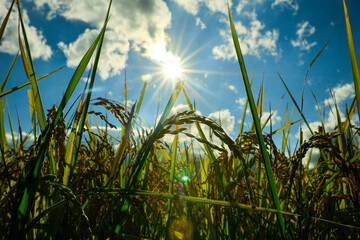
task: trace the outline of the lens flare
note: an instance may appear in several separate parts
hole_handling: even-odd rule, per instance
[[[163,63],[162,67],[163,69],[163,74],[164,74],[166,78],[173,79],[180,77],[182,71],[181,69],[181,65],[180,58],[178,57],[172,56],[172,58]]]
[[[181,179],[184,183],[185,182],[191,179],[190,178],[189,176],[182,176]]]
[[[173,53],[166,50],[166,44],[165,39],[161,40],[155,44],[151,44],[148,49],[147,51],[147,55],[152,59],[159,63],[162,69],[162,73],[166,79],[174,80],[180,77],[182,73],[181,61],[180,57],[174,55]]]

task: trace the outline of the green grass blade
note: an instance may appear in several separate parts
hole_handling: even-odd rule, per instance
[[[249,103],[255,126],[260,148],[262,154],[267,175],[271,190],[274,205],[277,211],[281,211],[281,208],[279,199],[276,188],[276,184],[272,170],[270,160],[266,148],[262,134],[261,130],[260,121],[257,113],[257,109],[254,100],[249,82],[248,77],[246,70],[245,65],[241,51],[239,42],[233,21],[230,10],[230,8],[228,5],[228,11],[231,28],[232,36],[235,48],[239,63],[243,78],[244,83],[249,101]],[[282,213],[277,213],[277,219],[280,226],[281,235],[285,240],[285,225]]]
[[[24,83],[5,91],[0,93],[0,98],[12,93],[26,86],[31,84],[31,82],[29,81],[25,83]],[[62,69],[63,67],[60,68],[55,70],[42,76],[37,78],[36,80],[38,81],[58,71]]]
[[[74,170],[77,163],[77,159],[81,143],[83,132],[84,126],[88,115],[88,111],[92,93],[95,80],[98,66],[100,58],[103,41],[104,39],[106,26],[109,18],[110,10],[112,2],[111,0],[110,2],[105,20],[102,33],[101,33],[98,44],[97,45],[97,50],[94,61],[94,64],[91,76],[90,82],[86,99],[84,103],[84,107],[81,118],[79,126],[79,129],[75,139],[75,148],[74,148],[72,161],[70,175],[71,176]]]
[[[11,118],[10,111],[7,100],[6,102],[7,103],[8,117],[9,123],[12,137],[14,150],[16,153],[16,145],[15,136],[14,132]]]
[[[356,57],[353,39],[350,23],[347,7],[346,2],[347,1],[343,0],[344,12],[345,16],[346,26],[350,56],[351,62],[353,75],[353,79],[355,88],[355,93],[357,104],[359,118],[360,120],[360,77],[359,70]]]
[[[136,116],[138,116],[143,100],[147,86],[147,82],[145,80],[144,85],[141,91],[139,100],[136,108],[135,115]]]
[[[37,155],[30,159],[28,163],[26,177],[19,180],[15,203],[13,206],[12,220],[10,230],[10,238],[15,239],[23,238],[26,223],[28,220],[34,202],[39,172],[44,160],[46,152],[50,142],[52,131],[56,125],[66,105],[88,64],[94,51],[105,31],[108,20],[108,14],[103,28],[81,61],[70,81],[59,107],[56,115],[52,123],[49,127],[42,131],[42,142]],[[30,63],[24,60],[24,65],[29,64]],[[108,13],[112,2],[110,1]]]
[[[297,103],[294,98],[287,86],[280,75],[279,73],[278,75],[279,77],[286,89],[294,104],[297,109],[303,120],[307,126],[309,130],[312,135],[314,134],[311,128],[306,119]]]
[[[5,129],[4,112],[4,106],[3,101],[4,100],[0,99],[0,139],[1,149],[3,149],[5,153],[8,149],[8,145],[6,135]]]
[[[173,150],[171,160],[170,170],[169,183],[169,194],[173,194],[173,190],[175,173],[175,165],[177,160],[177,156],[178,138],[178,134],[176,134],[173,141]],[[168,199],[168,212],[167,229],[169,226],[171,217],[172,203],[172,199]],[[179,128],[178,124],[176,127],[176,130],[180,129]]]
[[[59,106],[58,111],[55,117],[54,122],[56,123],[59,119],[66,105],[82,76],[84,72],[87,67],[90,60],[98,44],[101,37],[104,33],[106,28],[106,26],[108,19],[107,19],[104,26],[99,34],[93,42],[92,44],[80,62],[75,71],[70,81]]]
[[[215,172],[218,177],[218,178],[222,180],[223,188],[226,189],[227,185],[227,181],[220,168],[219,164],[211,147],[205,143],[203,145],[207,154],[207,156],[213,166],[215,170]],[[195,122],[195,124],[199,133],[200,138],[207,142],[207,139],[199,123],[197,122]],[[190,110],[192,111],[195,110],[189,99],[185,90],[184,88],[183,91],[183,92],[187,102]]]
[[[148,137],[139,151],[138,155],[136,158],[133,169],[133,174],[131,174],[131,178],[128,183],[127,188],[131,189],[135,186],[139,179],[140,174],[143,168],[152,145],[157,138],[157,136],[160,131],[162,127],[162,124],[168,116],[172,108],[173,107],[180,92],[183,87],[183,82],[178,82],[175,87],[169,100],[165,108],[159,121],[152,134]]]
[[[129,118],[127,122],[123,127],[123,133],[115,158],[111,168],[111,171],[108,183],[106,185],[111,187],[113,183],[113,182],[118,176],[120,171],[125,171],[125,166],[124,157],[123,157],[126,147],[129,142],[131,136],[132,120],[134,116],[134,113],[136,104],[135,103],[132,107],[131,112]],[[121,183],[123,188],[125,186],[124,179],[122,179]]]
[[[72,164],[72,158],[74,149],[76,133],[80,119],[81,114],[83,106],[83,102],[85,94],[85,90],[84,93],[81,98],[77,109],[75,113],[75,115],[73,123],[69,137],[67,143],[65,153],[65,164],[63,178],[63,183],[66,187],[68,185],[68,181],[70,176],[70,172]]]
[[[34,93],[32,92],[30,88],[28,91],[29,101],[30,110],[30,114],[32,125],[34,136],[35,140],[37,137],[37,127],[36,112],[35,105],[33,101],[34,99],[32,94]]]
[[[239,134],[240,136],[243,132],[245,122],[246,114],[248,103],[248,98],[246,98],[246,101],[244,107],[243,115],[241,121],[239,132]],[[251,87],[253,79],[254,73],[254,69],[252,72],[250,83],[250,87]]]
[[[5,86],[12,70],[14,66],[18,56],[20,52],[20,49],[15,56],[9,69],[6,76],[5,77],[3,82],[1,88],[0,94],[3,93],[3,92],[5,88]],[[2,96],[1,94],[0,98]]]
[[[7,23],[9,19],[13,6],[15,2],[15,0],[13,0],[9,9],[1,25],[0,30],[0,43],[2,38],[2,37],[5,31]]]
[[[19,1],[16,1],[18,10],[19,18],[19,30],[18,28],[19,36],[19,44],[25,70],[28,77],[31,83],[31,89],[34,100],[35,107],[37,114],[38,120],[42,132],[46,126],[46,116],[44,111],[42,102],[39,89],[37,84],[35,71],[32,58],[28,40],[26,32],[21,13],[20,5]],[[22,41],[21,36],[23,37],[25,48],[24,47]]]
[[[220,200],[216,200],[203,198],[190,196],[178,195],[166,193],[161,193],[149,191],[139,190],[132,190],[132,191],[121,189],[107,189],[104,188],[100,189],[92,189],[99,194],[116,194],[128,196],[133,195],[149,197],[169,199],[174,199],[174,200],[190,202],[202,204],[207,204],[211,206],[218,206],[236,208],[253,211],[271,213],[282,214],[290,216],[298,217],[302,217],[302,215],[295,213],[288,212],[275,209],[259,207],[254,207],[250,205],[246,204],[226,201]],[[360,228],[359,226],[350,225],[337,222],[322,218],[316,217],[309,217],[314,221],[320,221],[325,223],[343,227],[355,230],[355,229],[359,230]]]
[[[315,57],[311,62],[307,71],[305,77],[303,85],[302,95],[301,102],[301,111],[303,111],[303,106],[304,94],[305,86],[308,74],[312,66],[317,59],[321,54],[325,48],[326,48],[330,41],[328,41]]]

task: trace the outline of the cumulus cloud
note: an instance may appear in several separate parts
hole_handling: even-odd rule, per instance
[[[232,1],[230,0],[224,1],[226,0],[202,0],[209,9],[213,12],[220,12],[226,15],[227,15],[228,11],[228,3],[231,8],[232,4]]]
[[[272,113],[271,120],[272,125],[274,125],[280,122],[283,119],[278,115],[278,111],[276,110]],[[270,117],[271,113],[269,112],[263,112],[263,113],[260,120],[262,125],[263,124],[264,124],[266,120]],[[267,126],[270,126],[270,119],[267,124]]]
[[[275,6],[280,6],[282,8],[288,8],[294,10],[294,14],[296,14],[299,8],[299,6],[297,2],[297,0],[276,0],[271,4],[272,8],[277,7]]]
[[[336,99],[337,104],[339,104],[338,107],[340,107],[341,103],[343,103],[348,100],[350,100],[355,97],[354,96],[355,94],[353,85],[349,83],[343,85],[339,85],[332,90],[332,92]],[[337,124],[337,119],[333,109],[333,111],[329,110],[326,118],[324,119],[324,123],[325,131],[332,131]],[[310,128],[311,128],[313,132],[318,131],[318,129],[321,125],[321,121],[314,121],[309,123]],[[303,127],[303,134],[304,140],[310,139],[311,135],[309,128]],[[333,106],[333,101],[332,97],[324,100],[325,107],[329,104]],[[340,118],[341,118],[343,122],[346,118],[343,111],[339,111]],[[352,120],[353,122],[357,122],[358,120],[356,115]],[[300,136],[298,132],[297,136]]]
[[[239,108],[241,109],[245,106],[246,102],[246,99],[248,98],[244,97],[242,98],[238,98],[240,99],[235,100],[235,103],[239,104]]]
[[[231,8],[232,4],[231,0],[225,1],[227,0],[172,0],[175,2],[186,11],[194,16],[197,15],[201,6],[205,6],[207,8],[213,13],[218,12],[222,13],[226,15],[227,13],[227,5],[228,3]]]
[[[222,110],[209,114],[208,118],[212,119],[220,125],[220,121],[221,121],[221,125],[224,130],[227,134],[231,134],[233,132],[235,121],[235,117],[231,115],[231,112],[227,109],[223,109],[225,110]]]
[[[206,28],[206,26],[204,22],[198,17],[196,19],[196,26],[200,26],[200,27],[202,30]]]
[[[297,47],[301,50],[309,50],[318,43],[316,42],[308,42],[307,38],[311,36],[315,33],[316,30],[314,26],[310,25],[308,21],[304,21],[306,22],[298,23],[297,26],[297,32],[296,30],[297,39],[295,40],[291,40],[291,43],[293,47]]]
[[[228,85],[228,88],[235,93],[239,93],[238,92],[237,88],[233,85]]]
[[[174,114],[188,110],[189,110],[189,109],[188,105],[184,104],[179,104],[175,106],[171,109],[171,113]]]
[[[238,36],[240,43],[241,48],[243,55],[253,55],[259,57],[263,53],[276,57],[279,57],[279,52],[277,48],[277,41],[279,37],[279,31],[275,29],[265,31],[265,24],[261,23],[257,18],[257,16],[254,12],[249,15],[251,19],[250,26],[246,27],[241,21],[234,22],[235,26]],[[225,60],[234,58],[236,60],[236,55],[231,34],[229,29],[220,29],[220,35],[224,38],[225,43],[214,47],[212,51],[215,59],[221,59]]]
[[[169,27],[171,22],[171,14],[165,2],[161,0],[134,0],[130,1],[126,0],[118,0],[113,2],[111,12],[111,16],[108,25],[105,40],[99,65],[100,78],[104,79],[118,74],[125,66],[129,51],[131,46],[138,51],[143,49],[165,37],[165,29]],[[67,65],[70,67],[76,66],[86,50],[99,32],[102,26],[108,6],[108,0],[54,0],[50,1],[38,0],[34,2],[38,10],[44,10],[46,5],[49,9],[48,18],[52,18],[60,16],[72,22],[79,21],[86,23],[89,27],[85,32],[78,36],[78,39],[70,43],[59,42],[58,46],[64,53],[67,59]]]
[[[43,34],[41,30],[39,30],[34,26],[30,25],[30,20],[26,10],[23,10],[22,13],[23,20],[25,27],[26,33],[29,43],[33,60],[34,59],[38,59],[47,60],[51,57],[52,53],[51,46],[47,45],[47,41]],[[3,39],[1,40],[0,51],[1,52],[13,55],[17,53],[19,49],[18,40],[18,12],[15,4],[11,14],[3,36]],[[4,19],[7,13],[10,6],[11,1],[5,0],[7,1],[0,1],[0,19]]]
[[[115,30],[108,30],[106,34],[99,64],[99,69],[98,73],[102,79],[106,79],[110,76],[120,74],[120,70],[124,69],[126,65],[127,55],[130,47],[129,42],[122,39],[118,39]],[[68,44],[61,42],[58,43],[58,47],[62,50],[67,60],[67,67],[76,67],[88,49],[88,48],[99,33],[97,29],[86,29],[84,33],[79,36],[75,42]]]
[[[343,85],[339,85],[330,91],[332,92],[332,93],[335,98],[337,104],[340,104],[345,101],[350,99],[354,98],[355,94],[355,91],[354,86],[352,83],[348,83]],[[324,103],[326,106],[329,105],[334,105],[334,102],[332,97],[325,99]]]
[[[196,0],[172,0],[174,1],[187,12],[193,15],[196,15],[198,13],[200,6],[200,1]]]
[[[243,10],[252,5],[259,4],[263,3],[265,1],[263,0],[240,0],[238,3],[237,7],[236,5],[236,13],[239,14],[243,12]],[[245,14],[247,13],[246,11]]]
[[[34,134],[32,133],[27,133],[27,134],[23,132],[21,137],[20,139],[20,134],[16,132],[14,132],[14,139],[11,133],[5,133],[7,142],[9,146],[13,146],[13,141],[17,142],[16,143],[20,142],[20,140],[26,140],[25,142],[25,146],[27,147],[31,145],[35,139]]]

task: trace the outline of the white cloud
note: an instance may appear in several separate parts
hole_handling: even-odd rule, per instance
[[[263,3],[265,1],[263,0],[254,0],[248,1],[250,0],[240,0],[237,6],[236,7],[236,12],[237,14],[241,14],[245,8],[246,8],[252,5],[259,4]],[[245,14],[247,13],[246,11]]]
[[[200,6],[200,1],[198,0],[172,0],[174,1],[187,12],[193,14],[191,15],[196,15],[198,13]]]
[[[235,101],[235,103],[239,104],[240,105],[239,108],[241,109],[245,106],[246,102],[246,99],[248,98],[244,97],[242,98],[240,98]]]
[[[29,24],[31,23],[26,10],[22,10],[22,15],[27,37],[29,42],[31,53],[33,59],[41,59],[46,61],[51,57],[52,53],[51,47],[48,45],[46,40],[42,32],[35,27]],[[3,36],[3,39],[1,40],[0,51],[6,53],[13,55],[17,53],[19,49],[18,40],[18,12],[15,4],[11,14]],[[10,6],[10,1],[0,1],[0,19],[4,19],[7,13]]]
[[[35,139],[34,134],[32,133],[25,133],[23,132],[21,137],[20,139],[20,134],[16,132],[14,132],[14,139],[11,133],[5,133],[7,142],[9,146],[13,147],[13,140],[15,140],[16,143],[20,142],[21,138],[24,142],[25,138],[26,138],[25,146],[28,147],[32,144]]]
[[[271,121],[272,125],[274,125],[281,121],[282,119],[279,115],[278,117],[278,112],[279,111],[275,110],[272,115],[271,117]],[[269,112],[263,112],[263,113],[260,120],[262,125],[263,124],[264,124],[267,119],[269,118],[271,113]],[[267,126],[270,126],[270,119],[267,124]]]
[[[243,56],[244,55],[253,55],[259,57],[263,53],[276,57],[279,57],[279,52],[277,48],[277,41],[279,37],[279,31],[275,29],[265,31],[265,25],[258,20],[254,11],[250,14],[251,21],[249,27],[244,26],[242,22],[238,21],[234,23],[238,36]],[[236,59],[236,55],[235,51],[232,37],[229,28],[220,30],[220,34],[225,41],[225,43],[214,47],[213,52],[215,59]]]
[[[202,30],[206,28],[206,26],[204,22],[198,17],[196,17],[196,26],[200,26],[200,27]]]
[[[343,103],[347,100],[349,100],[353,98],[355,93],[353,85],[349,83],[343,85],[339,85],[332,90],[333,94],[334,94],[339,108],[341,108],[341,103]],[[337,124],[337,120],[334,108],[332,113],[329,109],[327,116],[324,121],[324,125],[325,129],[327,132],[332,131]],[[313,132],[318,131],[318,127],[322,126],[320,121],[309,122],[310,129],[311,128]],[[303,132],[304,140],[308,140],[311,136],[310,130],[305,126],[303,128]],[[333,100],[331,97],[327,99],[325,99],[324,103],[327,108],[328,104],[330,104],[333,108]],[[346,118],[345,114],[343,113],[345,112],[340,109],[339,114],[343,122]],[[357,115],[354,115],[352,122],[357,122],[358,120]],[[300,136],[298,132],[297,136]]]
[[[296,14],[299,8],[299,6],[297,2],[297,0],[276,0],[271,4],[272,8],[276,7],[274,6],[279,6],[283,8],[285,8],[283,7],[289,8],[294,10],[294,14]]]
[[[174,1],[181,7],[186,11],[194,16],[198,14],[200,7],[203,5],[209,9],[212,13],[219,12],[224,14],[227,15],[228,7],[227,9],[227,5],[228,3],[231,8],[232,4],[232,0],[172,0]]]
[[[139,51],[165,37],[164,30],[170,26],[171,20],[171,14],[165,2],[161,0],[134,0],[130,1],[126,0],[113,1],[110,18],[105,36],[105,40],[100,61],[99,70],[100,76],[104,79],[118,74],[125,66],[130,48],[130,42],[133,49]],[[51,1],[37,0],[35,3],[38,9],[43,9],[46,4],[49,8],[48,18],[52,18],[58,16],[63,16],[66,20],[79,21],[89,24],[89,28],[72,43],[66,43],[60,42],[58,45],[67,58],[67,65],[71,67],[76,66],[84,52],[90,45],[96,35],[100,30],[104,20],[108,5],[108,0],[65,0]]]
[[[233,85],[228,85],[228,88],[235,93],[238,93],[237,88]]]
[[[171,113],[174,114],[188,110],[189,110],[189,109],[188,105],[184,104],[179,104],[175,106],[171,109]]]
[[[333,95],[334,95],[337,104],[340,104],[345,101],[350,99],[354,98],[355,94],[355,91],[354,86],[352,83],[348,83],[343,85],[338,85],[338,86],[331,90]],[[326,98],[324,102],[325,106],[332,105],[334,105],[334,102],[332,97],[331,97],[327,99]]]
[[[232,1],[230,0],[202,0],[209,9],[213,12],[220,12],[226,15],[228,14],[228,3],[231,8],[232,4]]]
[[[249,0],[242,0],[244,1],[239,1],[239,2],[236,8],[236,13],[239,14],[240,14],[245,7],[249,4]]]
[[[208,118],[212,119],[219,124],[220,124],[219,119],[220,118],[222,127],[227,134],[231,134],[233,131],[235,123],[235,117],[231,115],[231,112],[227,109],[223,109],[225,110],[222,110],[209,114]]]
[[[129,52],[129,42],[122,39],[118,39],[115,31],[109,29],[105,36],[104,43],[99,64],[99,74],[102,79],[106,79],[110,76],[120,74],[120,70],[124,69],[126,65],[127,55],[128,50]],[[71,67],[75,67],[77,66],[89,47],[98,34],[98,30],[94,29],[86,29],[84,33],[80,35],[76,41],[67,45],[62,42],[58,42],[58,47],[63,51],[65,56],[67,59],[67,66]]]
[[[317,44],[317,42],[311,42],[311,43],[305,38],[312,36],[315,32],[316,31],[315,27],[310,25],[308,21],[304,21],[306,22],[299,23],[297,24],[297,28],[298,28],[296,32],[297,38],[296,40],[291,40],[291,43],[293,47],[297,47],[301,50],[310,50],[311,48]]]

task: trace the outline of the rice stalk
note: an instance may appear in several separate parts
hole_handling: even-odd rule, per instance
[[[358,111],[358,115],[360,120],[360,77],[359,70],[356,57],[353,39],[350,22],[347,7],[346,2],[347,1],[343,0],[344,11],[345,17],[346,26],[348,42],[349,49],[353,75],[353,79],[355,88],[355,93]]]
[[[239,43],[235,28],[230,11],[230,7],[228,5],[228,11],[231,28],[232,35],[237,55],[244,82],[244,83],[249,101],[249,103],[253,118],[262,156],[264,161],[266,171],[272,194],[273,201],[274,205],[277,210],[281,211],[281,208],[276,188],[276,185],[273,173],[271,167],[271,165],[265,145],[261,130],[257,109],[255,105],[252,93],[247,74]],[[281,234],[282,238],[285,239],[285,226],[282,214],[279,212],[277,215],[277,220],[280,226]]]

